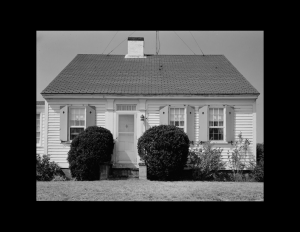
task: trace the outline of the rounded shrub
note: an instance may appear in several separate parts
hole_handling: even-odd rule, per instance
[[[189,152],[189,144],[190,142],[187,135],[182,130],[175,126],[167,125],[161,125],[159,126],[155,126],[149,129],[139,138],[138,143],[138,153],[142,160],[144,160],[147,167],[147,178],[151,180],[178,180],[181,174],[186,163]]]
[[[100,176],[100,163],[111,162],[111,156],[113,152],[114,144],[113,136],[111,132],[103,127],[92,126],[87,128],[76,137],[72,141],[68,154],[68,158],[69,166],[72,177],[78,180],[98,180]]]

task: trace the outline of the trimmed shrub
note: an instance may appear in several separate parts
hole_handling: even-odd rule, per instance
[[[210,141],[209,141],[205,143],[204,143],[202,148],[199,147],[199,144],[190,149],[189,155],[188,158],[188,164],[193,170],[193,179],[196,180],[215,180],[224,179],[223,174],[219,173],[219,170],[221,170],[225,168],[225,162],[222,161],[221,157],[222,149],[218,148],[212,149],[212,145]]]
[[[111,132],[103,127],[92,126],[87,128],[77,136],[73,139],[68,154],[68,158],[69,166],[72,177],[78,180],[99,180],[100,176],[100,163],[105,163],[111,161],[111,156],[113,152],[114,144],[113,136]]]
[[[139,138],[138,143],[138,153],[142,160],[144,160],[147,167],[147,178],[151,180],[177,180],[179,179],[187,160],[189,149],[189,144],[190,142],[187,135],[182,130],[175,126],[169,125],[161,125],[159,126],[155,126],[149,129]]]
[[[65,178],[65,176],[63,172],[60,168],[54,161],[50,162],[50,157],[46,155],[43,155],[42,157],[38,154],[36,154],[36,180],[41,181],[52,181],[55,176],[59,176],[63,178]]]

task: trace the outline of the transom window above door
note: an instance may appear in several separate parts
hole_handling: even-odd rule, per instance
[[[135,111],[136,109],[136,105],[121,104],[118,104],[117,107],[117,111]]]

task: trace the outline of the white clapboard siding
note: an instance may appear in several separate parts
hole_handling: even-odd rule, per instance
[[[96,125],[100,127],[105,127],[105,122],[106,124],[105,119],[106,115],[105,114],[106,108],[105,104],[101,104],[103,105],[95,105],[96,109]]]
[[[41,114],[40,124],[41,122],[40,130],[41,142],[41,146],[38,146],[36,150],[36,153],[41,155],[44,154],[44,150],[45,136],[45,114],[43,111]]]
[[[48,107],[49,107],[48,122],[48,153],[50,156],[50,160],[56,162],[59,166],[63,168],[67,168],[69,167],[67,159],[68,153],[70,149],[70,144],[62,144],[60,140],[60,106],[64,106],[65,105],[55,104],[49,104]],[[105,127],[105,104],[101,104],[95,105],[97,104],[93,105],[91,105],[96,107],[96,125],[100,127]]]
[[[147,120],[148,123],[147,128],[148,130],[151,127],[160,125],[160,114],[159,110],[163,107],[167,105],[165,104],[149,104],[147,107],[147,114],[146,114],[148,119]]]

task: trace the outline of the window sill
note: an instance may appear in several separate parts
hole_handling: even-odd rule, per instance
[[[220,144],[225,145],[229,145],[232,143],[225,141],[211,141],[211,144]]]
[[[71,144],[73,142],[71,141],[61,141],[61,144]]]

